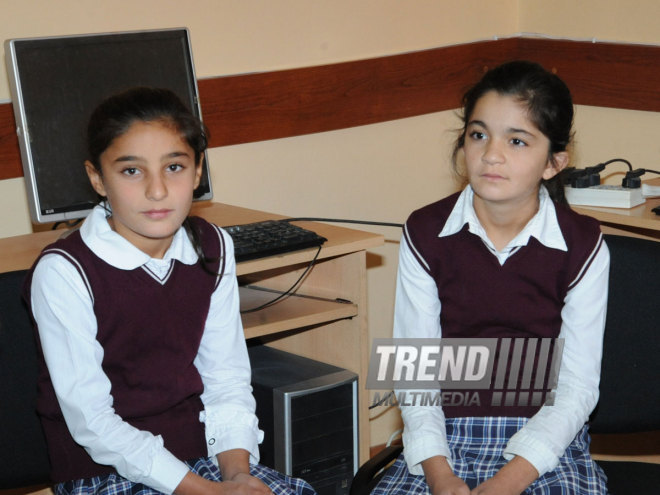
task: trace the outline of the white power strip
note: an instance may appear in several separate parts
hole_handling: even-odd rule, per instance
[[[579,206],[593,206],[623,208],[631,208],[646,202],[642,194],[641,188],[631,189],[613,185],[599,185],[586,188],[581,188],[565,187],[565,195],[569,204]]]

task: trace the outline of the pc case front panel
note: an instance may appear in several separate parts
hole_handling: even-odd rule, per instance
[[[358,467],[359,458],[358,443],[358,430],[357,377],[354,373],[345,370],[274,390],[274,433],[275,469],[292,476],[300,477],[311,483],[320,495],[347,493],[352,478]]]

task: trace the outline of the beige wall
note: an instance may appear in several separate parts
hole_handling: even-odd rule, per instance
[[[191,31],[197,73],[200,77],[307,66],[379,56],[525,32],[582,39],[589,38],[660,44],[658,0],[637,0],[620,5],[619,0],[502,0],[494,2],[479,0],[224,0],[117,0],[110,2],[71,0],[4,0],[0,7],[0,30],[5,38],[187,26]],[[337,217],[402,222],[411,210],[454,191],[447,158],[452,138],[450,130],[458,125],[452,111],[328,133],[215,149],[209,152],[216,200],[296,216]],[[579,166],[595,163],[617,156],[630,159],[635,166],[660,168],[657,134],[660,127],[660,114],[581,107],[577,111],[576,159]],[[371,337],[390,335],[399,230],[379,227],[389,241],[369,256],[369,316]],[[31,232],[22,179],[0,181],[0,237]],[[372,423],[372,445],[383,443],[399,423],[397,411],[381,412]],[[0,75],[0,100],[9,97],[5,75]]]
[[[660,40],[660,31],[657,26],[657,21],[660,17],[660,3],[656,0],[633,0],[626,2],[614,0],[519,0],[519,31],[539,33],[560,37],[578,39],[594,39],[606,41],[633,42],[651,44],[657,44]]]
[[[192,0],[186,3],[175,0],[117,0],[106,2],[91,0],[4,0],[0,6],[0,32],[4,38],[24,37],[162,28],[186,26],[190,29],[198,77],[204,77],[314,65],[366,58],[434,47],[516,32],[517,0],[502,0],[495,7],[479,0],[418,0],[411,2],[396,0]],[[25,203],[20,202],[14,215],[4,214],[0,225],[0,236],[15,235],[32,231]],[[0,68],[0,100],[10,98],[3,64]],[[17,185],[13,183],[9,185],[0,184],[0,193]],[[279,162],[279,156],[270,156],[270,164]],[[456,23],[463,17],[471,22]],[[301,203],[293,201],[298,210]]]

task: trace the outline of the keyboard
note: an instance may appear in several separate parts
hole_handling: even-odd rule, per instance
[[[282,220],[268,220],[259,222],[222,227],[229,233],[233,240],[235,253],[235,258],[237,262],[260,258],[308,248],[321,246],[327,239],[310,230],[302,228]]]

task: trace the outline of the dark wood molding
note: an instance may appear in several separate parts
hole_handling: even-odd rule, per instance
[[[0,104],[0,180],[22,177],[23,173],[17,136],[14,115],[11,103]]]
[[[574,41],[520,38],[517,53],[518,57],[535,60],[548,68],[552,68],[569,86],[576,104],[656,112],[660,111],[660,46],[605,43],[573,42]]]
[[[409,117],[455,108],[464,90],[483,73],[483,67],[496,63],[507,50],[516,46],[516,40],[506,40],[502,42],[480,42],[359,61],[265,73],[224,77],[199,81],[204,120],[211,129],[211,146],[222,146],[340,129]]]
[[[334,130],[416,116],[456,108],[465,89],[480,77],[487,68],[508,60],[519,58],[536,60],[562,77],[570,87],[576,104],[660,112],[660,47],[630,44],[596,43],[530,38],[507,39],[476,42],[366,60],[272,72],[238,75],[198,80],[203,116],[211,134],[211,147],[225,146]],[[23,176],[11,104],[1,104],[0,112],[0,180]]]

